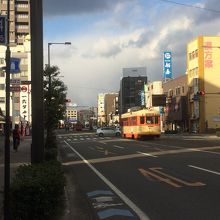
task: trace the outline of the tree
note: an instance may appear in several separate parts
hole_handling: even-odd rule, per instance
[[[51,149],[56,151],[56,142],[55,129],[56,129],[59,122],[59,120],[64,119],[65,115],[66,107],[66,100],[67,88],[65,84],[59,79],[60,72],[58,67],[56,66],[48,66],[48,64],[45,68],[44,73],[44,99],[45,125],[46,131],[45,152],[51,151]]]

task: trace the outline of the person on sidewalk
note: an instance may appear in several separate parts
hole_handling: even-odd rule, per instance
[[[13,148],[16,152],[17,150],[17,149],[20,143],[20,131],[19,126],[20,125],[16,124],[14,129],[13,132]]]

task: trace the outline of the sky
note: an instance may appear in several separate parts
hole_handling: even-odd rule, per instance
[[[120,87],[120,80],[122,76],[122,69],[133,67],[146,67],[148,80],[151,82],[163,79],[163,51],[172,51],[173,75],[175,78],[186,73],[186,46],[188,42],[201,35],[212,36],[220,35],[220,7],[219,0],[178,0],[174,1],[164,0],[54,0],[43,0],[44,47],[44,63],[47,64],[48,42],[71,42],[71,45],[51,45],[50,50],[50,64],[58,66],[63,77],[61,79],[66,85],[68,89],[67,96],[71,101],[79,106],[97,106],[97,97],[99,93],[112,92],[118,92]]]

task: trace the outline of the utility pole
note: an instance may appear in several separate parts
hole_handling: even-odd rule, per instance
[[[43,21],[42,4],[42,0],[30,0],[30,10],[31,32],[31,78],[32,84],[31,82],[32,88],[32,134],[31,157],[31,163],[39,163],[43,161],[44,157],[44,131],[43,96]]]
[[[7,39],[6,58],[6,106],[6,110],[5,137],[5,168],[4,173],[5,171],[4,182],[4,220],[10,220],[10,209],[9,211],[10,203],[10,60],[11,56],[10,47],[10,0],[8,0],[7,3]]]

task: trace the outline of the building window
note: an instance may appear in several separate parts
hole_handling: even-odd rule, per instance
[[[186,92],[184,90],[184,86],[182,86],[182,93]]]
[[[5,97],[0,97],[0,103],[5,103]]]
[[[4,72],[0,72],[0,77],[5,77],[5,73]]]
[[[0,84],[0,90],[5,90],[5,84]]]
[[[176,90],[176,95],[180,95],[181,91],[180,92],[180,87],[177,87]]]
[[[169,96],[173,96],[173,90],[169,90]]]
[[[199,49],[195,50],[195,57],[198,57],[198,50]]]

